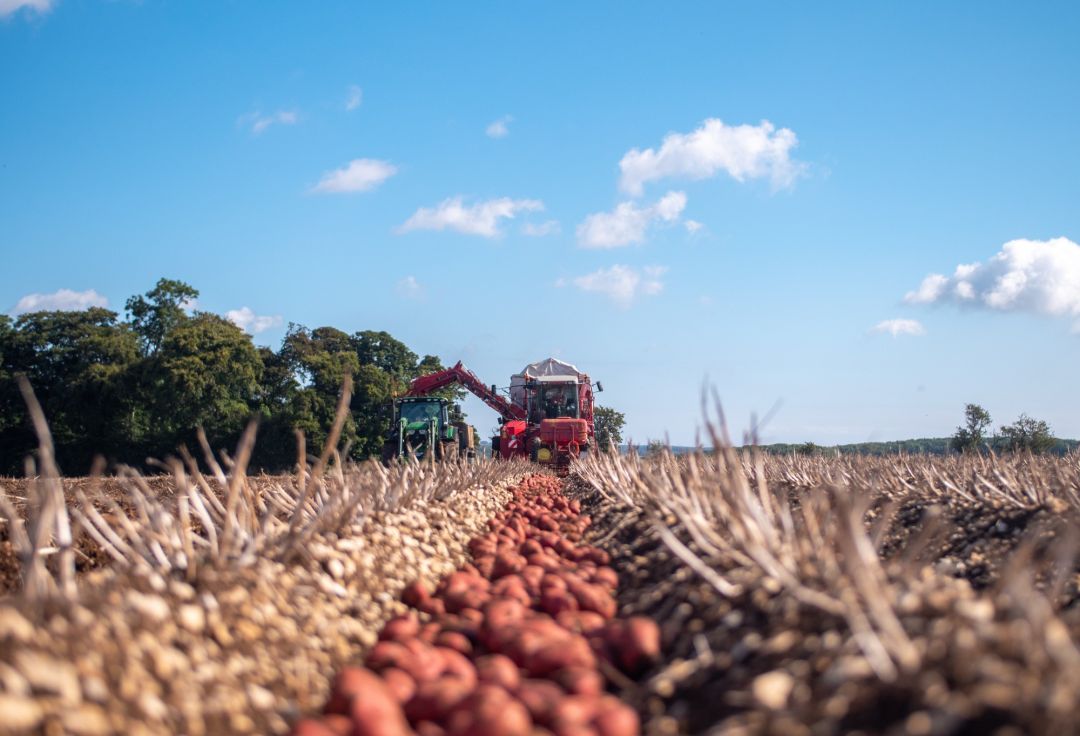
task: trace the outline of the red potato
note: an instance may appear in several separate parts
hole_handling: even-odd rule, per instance
[[[408,658],[409,654],[402,643],[393,641],[380,641],[371,649],[366,658],[365,662],[368,667],[377,672],[390,667],[396,667]]]
[[[500,688],[492,685],[482,685],[457,707],[448,720],[448,735],[453,736],[531,736],[532,720],[526,707]]]
[[[570,584],[570,590],[577,600],[581,610],[596,612],[606,619],[612,619],[617,611],[617,603],[612,595],[602,587],[584,583]]]
[[[358,736],[403,736],[410,733],[403,711],[390,690],[378,675],[368,669],[359,667],[346,667],[339,672],[334,681],[330,700],[327,704],[327,714],[348,714],[354,723],[352,733]]]
[[[557,734],[564,727],[573,727],[588,726],[597,714],[599,701],[596,697],[580,695],[567,695],[556,704],[551,714],[551,725]]]
[[[429,721],[422,721],[414,726],[416,732],[418,736],[445,736],[446,731],[442,726]]]
[[[526,559],[515,552],[504,552],[496,556],[494,567],[492,573],[492,578],[495,579],[509,575],[518,574],[523,571],[526,566]]]
[[[591,582],[602,585],[613,591],[618,587],[618,576],[614,569],[610,567],[603,566],[598,568],[592,575]]]
[[[575,554],[577,548],[566,538],[562,538],[556,543],[555,550],[560,556],[569,559],[576,559]]]
[[[482,630],[496,629],[521,622],[524,618],[527,610],[521,602],[513,599],[503,598],[494,598],[482,608],[484,618],[482,626]]]
[[[313,718],[304,718],[295,723],[290,732],[290,736],[339,736],[339,734],[328,726],[323,719]],[[351,721],[349,721],[350,727],[351,730]]]
[[[443,616],[446,612],[445,605],[443,600],[436,598],[431,598],[424,601],[417,607],[420,611],[428,614],[434,617]]]
[[[481,575],[487,578],[490,578],[494,569],[495,559],[494,561],[494,556],[488,556],[481,558],[474,558],[474,564]]]
[[[527,590],[533,596],[538,595],[545,573],[544,568],[533,565],[527,565],[521,574]]]
[[[568,590],[568,584],[566,578],[562,575],[546,572],[541,582],[541,590],[557,590],[564,591]]]
[[[537,519],[536,526],[543,531],[556,532],[559,530],[559,524],[549,515],[545,515]]]
[[[353,732],[353,724],[350,717],[343,715],[332,714],[323,716],[323,723],[337,736],[350,736]]]
[[[540,724],[550,725],[555,707],[560,700],[565,697],[564,691],[556,684],[547,680],[527,679],[522,681],[517,690],[517,696],[526,707],[534,720]]]
[[[417,636],[420,630],[420,623],[416,615],[410,612],[410,613],[395,617],[385,624],[379,634],[379,640],[392,641],[399,641]]]
[[[604,692],[604,678],[597,669],[578,666],[574,666],[561,669],[553,673],[551,678],[569,693],[588,696],[598,696]]]
[[[400,598],[405,604],[413,608],[420,608],[430,597],[430,593],[420,580],[416,580],[408,585],[403,589]]]
[[[536,566],[540,567],[549,573],[557,573],[563,570],[563,564],[557,557],[550,553],[537,553],[525,558],[528,566]]]
[[[484,605],[476,609],[463,609],[458,615],[463,619],[471,623],[480,624],[484,619],[483,609],[491,599],[489,599]]]
[[[545,676],[564,668],[573,667],[596,668],[596,658],[586,640],[580,637],[574,637],[567,640],[555,641],[546,644],[526,656],[525,669],[533,676]]]
[[[380,674],[387,687],[391,692],[398,703],[403,704],[409,701],[414,695],[416,691],[416,682],[410,675],[403,670],[395,667],[391,667],[382,671]]]
[[[492,596],[516,599],[526,606],[530,605],[531,601],[531,596],[521,575],[516,574],[503,577],[497,580],[491,589]]]
[[[471,640],[463,634],[456,631],[449,631],[443,630],[435,640],[435,644],[440,647],[444,647],[460,653],[464,655],[468,655],[472,653],[473,648]]]
[[[436,647],[436,651],[440,654],[444,662],[443,677],[453,677],[465,682],[471,690],[477,685],[477,673],[474,664],[464,655],[452,649]]]
[[[535,554],[542,553],[544,548],[539,541],[534,538],[527,538],[520,546],[519,551],[523,556],[527,556],[531,554]]]
[[[436,680],[420,684],[413,698],[406,703],[405,712],[410,722],[415,723],[423,721],[440,721],[448,714],[473,691],[469,684],[456,677],[442,677]]]
[[[442,652],[432,645],[419,639],[411,639],[403,644],[409,655],[407,659],[397,665],[414,677],[418,684],[436,679],[444,672],[446,665],[446,660]]]
[[[564,612],[573,612],[578,610],[579,605],[576,599],[566,591],[559,590],[554,588],[547,588],[541,593],[540,604],[540,608],[550,616],[557,617]]]
[[[458,590],[444,594],[443,599],[445,610],[450,613],[458,613],[466,609],[479,609],[490,597],[486,591],[473,588]]]
[[[441,632],[442,628],[439,622],[431,621],[422,626],[416,638],[428,643],[433,643]]]
[[[479,681],[485,683],[499,685],[509,692],[516,691],[521,682],[520,670],[514,662],[503,654],[489,654],[476,659],[475,665]]]
[[[619,702],[616,706],[603,710],[595,716],[591,724],[599,736],[637,736],[640,732],[640,721],[636,712],[628,706]]]
[[[597,736],[595,729],[587,725],[575,725],[567,725],[556,728],[552,731],[554,736]]]
[[[643,617],[630,617],[626,622],[624,637],[624,645],[627,656],[624,662],[630,668],[635,669],[642,665],[657,661],[660,656],[660,630],[658,626],[653,620]]]
[[[595,612],[587,611],[565,611],[556,617],[558,624],[570,632],[591,635],[598,633],[602,633],[606,622],[604,618]]]

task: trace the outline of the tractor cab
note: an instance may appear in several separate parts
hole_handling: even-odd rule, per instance
[[[384,460],[388,461],[395,457],[404,457],[411,453],[418,459],[433,458],[443,460],[463,456],[469,457],[475,454],[475,441],[470,427],[462,423],[452,424],[449,420],[449,402],[443,398],[425,396],[397,398],[394,402],[394,422],[383,452]]]

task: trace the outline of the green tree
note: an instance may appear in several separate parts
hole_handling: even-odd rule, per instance
[[[1000,427],[1001,446],[1005,449],[1011,451],[1029,451],[1037,454],[1047,452],[1056,445],[1056,441],[1047,422],[1029,417],[1023,412],[1014,423]]]
[[[166,454],[182,443],[192,444],[196,427],[202,427],[215,448],[232,447],[248,420],[258,408],[262,363],[249,335],[225,318],[210,313],[198,313],[171,328],[153,356],[145,362],[143,393],[149,416],[148,432],[154,455]]]
[[[13,376],[14,369],[12,363],[14,359],[15,342],[17,335],[11,319],[6,315],[0,314],[0,438],[11,428],[17,426],[22,420],[22,416],[15,399],[17,393],[14,385]],[[4,469],[0,467],[0,473]]]
[[[127,301],[125,307],[130,316],[131,325],[139,336],[144,355],[151,355],[158,350],[170,331],[189,318],[184,308],[192,304],[199,297],[199,291],[182,281],[161,278],[153,288],[144,295],[131,296]]]
[[[322,327],[312,330],[296,324],[290,324],[280,352],[281,357],[292,371],[299,384],[293,406],[293,426],[306,435],[310,453],[320,453],[334,418],[339,394],[346,376],[354,377],[354,403],[358,388],[355,379],[360,364],[350,337],[345,333],[332,327]],[[342,430],[342,441],[355,446],[356,424],[351,415]]]
[[[818,447],[813,441],[809,441],[798,446],[795,452],[800,455],[811,456],[820,454],[822,448]]]
[[[255,404],[260,417],[259,433],[252,460],[253,466],[269,470],[281,470],[290,467],[297,451],[294,428],[300,424],[302,405],[299,383],[288,362],[281,354],[267,347],[258,347],[257,351],[262,365],[262,372],[255,399]]]
[[[622,432],[625,425],[625,414],[608,407],[597,405],[594,411],[595,434],[598,448],[601,452],[607,452],[614,448],[616,452],[622,441]]]
[[[12,326],[9,322],[1,328],[0,402],[5,419],[0,422],[0,453],[10,473],[37,444],[26,419],[22,399],[14,385],[14,374],[25,373],[49,421],[60,467],[70,473],[86,472],[95,453],[122,457],[130,444],[132,429],[129,419],[133,401],[129,388],[130,372],[139,358],[137,336],[127,325],[119,322],[115,312],[96,307],[81,311],[46,311],[23,314]]]
[[[968,403],[965,407],[965,422],[963,426],[959,426],[952,438],[951,443],[952,449],[962,452],[980,452],[986,445],[985,431],[991,424],[991,415],[980,405]]]

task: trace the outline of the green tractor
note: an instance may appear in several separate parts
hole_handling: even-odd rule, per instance
[[[448,416],[449,402],[444,398],[428,397],[402,397],[394,400],[394,420],[390,435],[384,447],[383,458],[387,463],[394,458],[406,457],[411,451],[418,459],[454,460],[460,457],[473,458],[476,452],[475,436],[471,426],[464,422],[450,423]]]

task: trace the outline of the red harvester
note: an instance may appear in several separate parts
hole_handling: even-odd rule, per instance
[[[457,382],[477,396],[500,415],[501,428],[498,436],[492,438],[492,454],[508,459],[515,457],[526,458],[541,464],[554,466],[560,473],[565,472],[571,460],[595,447],[593,386],[588,376],[572,365],[553,358],[549,358],[529,365],[511,378],[509,400],[499,393],[494,385],[488,386],[459,362],[450,368],[417,378],[411,384],[407,396],[422,396]],[[602,385],[598,382],[596,391],[602,391]]]

